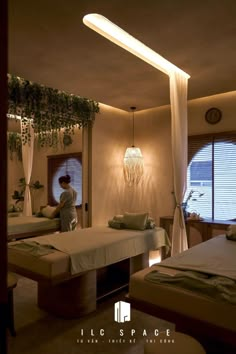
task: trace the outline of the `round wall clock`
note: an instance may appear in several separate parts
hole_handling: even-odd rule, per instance
[[[222,117],[222,113],[220,109],[213,107],[214,108],[210,108],[205,114],[205,117],[206,121],[210,124],[214,124],[218,123],[221,119]]]

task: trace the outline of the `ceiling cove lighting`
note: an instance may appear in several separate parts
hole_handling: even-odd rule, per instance
[[[132,120],[133,118],[132,138],[133,142],[132,147],[128,147],[125,152],[123,169],[125,182],[128,184],[126,185],[132,186],[139,183],[140,180],[143,175],[144,168],[143,167],[143,157],[140,148],[134,146],[134,112],[136,109],[136,107],[130,107],[130,108],[133,113]]]
[[[178,72],[187,78],[191,77],[186,73],[170,62],[138,40],[129,34],[113,23],[105,17],[99,14],[89,14],[83,17],[83,22],[84,24],[109,40],[133,54],[159,70],[170,76],[174,72]]]

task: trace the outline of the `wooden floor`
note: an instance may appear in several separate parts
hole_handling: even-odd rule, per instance
[[[143,354],[145,340],[142,334],[142,330],[146,328],[149,340],[155,328],[163,331],[169,328],[174,331],[174,325],[169,323],[135,310],[131,308],[131,322],[121,323],[114,322],[114,303],[125,299],[126,290],[100,300],[97,305],[97,310],[90,314],[77,319],[63,319],[48,313],[40,309],[37,305],[37,283],[26,278],[20,277],[17,286],[14,290],[15,322],[16,337],[12,337],[9,332],[8,338],[9,354],[75,354]],[[125,343],[111,343],[111,340],[120,339],[119,332],[121,328],[124,330],[124,337]],[[94,337],[98,339],[98,343],[87,343],[91,337],[91,329],[95,333]],[[78,343],[81,339],[81,329],[84,329],[84,343]],[[100,329],[104,329],[105,333],[103,337],[98,336]],[[136,330],[135,334],[132,338],[133,342],[130,342],[132,329]]]

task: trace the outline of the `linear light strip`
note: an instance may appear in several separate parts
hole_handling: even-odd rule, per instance
[[[14,120],[18,119],[16,120],[21,120],[21,116],[11,114],[7,114],[7,118],[12,119],[16,119]]]
[[[170,76],[174,72],[178,72],[187,78],[190,78],[190,76],[179,68],[170,62],[138,40],[129,34],[113,23],[105,17],[99,14],[89,14],[83,17],[84,24],[119,46],[125,49],[133,54],[166,74]]]

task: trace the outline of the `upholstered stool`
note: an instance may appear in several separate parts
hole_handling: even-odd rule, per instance
[[[8,297],[7,310],[7,314],[8,318],[7,321],[8,321],[7,325],[10,332],[13,337],[14,335],[15,337],[16,333],[14,325],[14,312],[13,293],[13,289],[16,287],[17,283],[17,279],[15,275],[13,273],[9,272],[8,271],[7,278]]]
[[[154,339],[144,345],[144,354],[191,354],[206,354],[206,352],[202,346],[197,340],[193,338],[188,335],[178,332],[171,332],[170,337],[163,335],[158,336]]]

